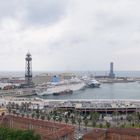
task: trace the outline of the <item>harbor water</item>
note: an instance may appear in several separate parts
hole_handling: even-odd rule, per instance
[[[131,83],[123,83],[105,84],[101,84],[100,88],[87,88],[84,90],[77,91],[72,94],[55,96],[51,95],[47,96],[38,96],[45,99],[136,99],[140,100],[140,83],[138,82],[133,82]],[[115,72],[116,76],[125,77],[140,77],[140,71],[117,71]],[[11,71],[7,72],[0,72],[0,77],[24,77],[24,71],[20,72],[21,71],[15,72],[16,71],[12,72]],[[107,75],[108,73],[108,71],[90,71],[86,72],[72,72],[81,75],[87,74],[100,75]],[[34,77],[35,76],[38,75],[42,73],[48,73],[46,72],[33,72]]]
[[[133,82],[131,83],[122,83],[106,84],[101,84],[101,87],[99,88],[87,88],[83,90],[77,91],[72,94],[64,95],[55,96],[53,95],[45,96],[41,96],[41,98],[48,99],[135,99],[140,100],[140,83],[138,82]]]

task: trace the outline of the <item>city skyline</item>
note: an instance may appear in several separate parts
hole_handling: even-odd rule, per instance
[[[33,71],[88,71],[105,70],[109,70],[109,63],[114,62],[115,66],[115,70],[140,70],[140,25],[139,7],[140,1],[136,0],[132,1],[131,0],[115,1],[109,0],[105,1],[89,0],[86,1],[82,0],[43,0],[41,2],[38,0],[26,0],[22,1],[14,0],[13,1],[7,0],[4,1],[0,0],[1,3],[0,8],[0,45],[1,49],[0,54],[0,64],[1,66],[0,71],[24,71],[25,67],[25,56],[28,51],[32,54],[33,60]]]

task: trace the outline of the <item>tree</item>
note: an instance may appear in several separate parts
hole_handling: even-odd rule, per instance
[[[134,124],[136,124],[137,121],[138,123],[139,119],[139,114],[137,112],[133,112],[135,113],[132,113],[132,119]]]
[[[88,120],[89,119],[85,118],[84,123],[87,131]]]
[[[99,127],[102,128],[103,126],[102,122],[101,124],[100,122]]]
[[[137,113],[138,119],[139,122],[140,120],[140,112]]]
[[[68,117],[65,118],[65,123],[67,124],[69,121]]]
[[[50,121],[51,118],[48,114],[47,116],[47,120]]]
[[[110,128],[111,124],[108,122],[106,122],[107,129],[108,128]]]
[[[117,110],[115,111],[114,111],[112,115],[115,117],[116,124],[117,126],[118,121],[118,117],[120,114]]]
[[[78,121],[77,119],[79,127],[79,132],[81,130],[81,126],[80,128],[82,120],[81,117],[78,117]]]
[[[0,128],[0,140],[41,140],[41,137],[33,132],[34,131],[26,130],[18,130],[6,128]]]
[[[132,115],[128,115],[126,118],[130,123],[130,125],[133,119]]]
[[[30,117],[29,113],[26,113],[26,117],[29,118]]]
[[[53,119],[55,123],[56,120],[56,116],[54,114]]]
[[[72,117],[71,122],[73,125],[76,124],[75,117]]]
[[[7,106],[8,112],[10,115],[12,110],[11,103],[12,102],[9,102]]]
[[[15,104],[16,108],[17,111],[19,108],[19,104]]]
[[[16,113],[16,111],[14,109],[12,113],[15,115]]]
[[[15,109],[15,103],[13,101],[11,105],[12,109]]]
[[[62,121],[62,119],[61,115],[58,119],[58,120],[61,124]]]
[[[99,120],[99,116],[100,116],[98,112],[91,112],[90,117],[91,121],[93,118],[95,121]]]
[[[23,117],[26,115],[23,113],[22,116]]]
[[[45,116],[43,115],[41,115],[41,119],[44,120],[45,118]]]
[[[40,114],[38,112],[36,115],[37,120],[38,119],[40,118]]]
[[[93,118],[92,123],[92,127],[96,127],[96,122]]]
[[[32,116],[33,119],[35,116],[35,114],[33,112],[31,116]]]

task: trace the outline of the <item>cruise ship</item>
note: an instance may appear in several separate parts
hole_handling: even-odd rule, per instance
[[[36,94],[41,95],[57,95],[72,94],[74,90],[75,91],[82,89],[86,86],[85,82],[81,81],[80,79],[74,78],[73,79],[60,81],[55,82],[51,82],[47,83],[47,86],[46,91],[38,93]]]

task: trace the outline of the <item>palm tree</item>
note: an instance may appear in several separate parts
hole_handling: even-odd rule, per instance
[[[31,116],[32,116],[33,119],[35,116],[35,114],[33,112]]]
[[[79,127],[79,132],[80,130],[80,128],[82,120],[81,117],[78,117],[78,121],[77,119]]]
[[[47,116],[47,120],[50,121],[51,118],[48,114]]]
[[[13,101],[11,105],[12,109],[15,109],[15,103]]]
[[[26,101],[24,105],[25,105],[25,113],[28,109],[28,103]]]
[[[22,101],[20,108],[21,111],[25,110],[24,109],[24,103]]]
[[[102,122],[101,124],[100,122],[99,127],[102,128],[103,126]]]
[[[116,110],[117,111],[114,111],[112,115],[115,116],[116,127],[119,123],[118,122],[118,117],[120,113]]]
[[[11,114],[11,108],[9,106],[8,111],[8,113]]]
[[[67,124],[69,121],[68,117],[65,118],[65,123]]]
[[[91,112],[90,117],[91,121],[93,118],[95,121],[99,120],[99,116],[100,116],[98,112]]]
[[[54,114],[53,119],[55,123],[56,120],[56,116]]]
[[[12,110],[11,102],[9,102],[7,106],[8,112],[10,114]]]
[[[128,115],[126,119],[128,120],[126,121],[129,121],[130,125],[133,119],[132,115]]]
[[[45,118],[45,116],[43,115],[41,115],[41,120],[44,120]]]
[[[16,113],[16,111],[14,109],[12,113],[15,115]]]
[[[61,124],[62,121],[62,117],[60,116],[58,120]]]
[[[108,122],[106,122],[107,129],[108,128],[110,128],[111,124]]]
[[[26,115],[23,113],[22,116],[23,117]]]
[[[96,122],[93,118],[92,123],[92,127],[96,127]]]
[[[19,109],[19,105],[17,104],[15,104],[16,108],[17,111]]]
[[[26,117],[29,118],[29,113],[28,114],[27,112]]]
[[[37,120],[38,119],[40,118],[40,114],[38,112],[36,115]]]
[[[39,104],[37,104],[37,108],[36,113],[37,113],[41,112],[39,110]]]
[[[88,120],[89,119],[85,118],[84,123],[86,128],[86,132],[87,130]]]
[[[140,123],[140,112],[137,112],[137,117],[138,121],[137,119],[139,125]]]
[[[139,117],[140,117],[138,112],[134,112],[132,115],[134,125],[137,124],[138,126],[139,121]]]
[[[72,117],[71,122],[73,125],[77,123],[76,122],[75,117]]]

